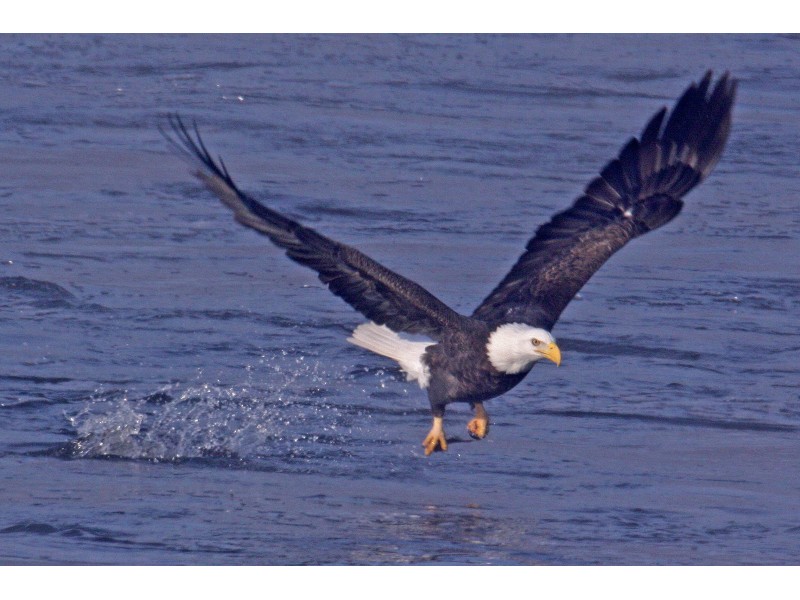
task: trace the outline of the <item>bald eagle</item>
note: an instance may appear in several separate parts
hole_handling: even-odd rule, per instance
[[[358,326],[347,341],[397,362],[406,375],[428,393],[433,419],[432,427],[422,443],[425,455],[448,448],[442,421],[447,403],[469,402],[475,414],[466,426],[471,436],[479,440],[488,434],[489,419],[483,403],[516,387],[541,358],[560,364],[561,353],[550,331],[569,302],[603,263],[632,239],[664,225],[681,212],[683,196],[709,175],[721,156],[729,134],[737,82],[726,73],[713,84],[710,71],[700,81],[689,86],[669,113],[665,106],[649,120],[638,139],[633,137],[573,204],[536,230],[516,264],[470,316],[459,314],[416,283],[392,271],[352,247],[337,242],[253,199],[237,187],[222,160],[215,161],[207,150],[195,124],[190,131],[178,115],[169,116],[170,131],[161,130],[174,149],[194,164],[196,177],[230,209],[238,222],[266,236],[293,260],[316,271],[321,281],[333,292],[370,320]],[[428,341],[409,340],[399,333],[424,335]]]

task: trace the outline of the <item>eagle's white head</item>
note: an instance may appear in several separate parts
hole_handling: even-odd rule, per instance
[[[552,335],[546,330],[519,323],[502,324],[490,334],[486,346],[488,359],[494,368],[505,374],[516,374],[529,370],[536,361],[546,358],[559,365],[561,360],[561,353]]]

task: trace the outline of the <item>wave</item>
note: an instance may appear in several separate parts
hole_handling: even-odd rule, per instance
[[[785,424],[743,420],[727,420],[708,417],[688,416],[684,417],[613,412],[574,410],[542,410],[535,413],[544,415],[571,418],[611,419],[659,423],[672,425],[745,431],[780,432],[795,432],[800,431],[799,427],[789,424]]]
[[[0,277],[0,293],[7,296],[13,301],[21,301],[30,303],[39,308],[59,308],[71,306],[76,302],[76,297],[64,288],[52,282],[32,279],[20,276]]]

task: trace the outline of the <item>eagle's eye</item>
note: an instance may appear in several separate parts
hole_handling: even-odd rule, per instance
[[[540,340],[534,338],[534,339],[531,340],[531,342],[534,347],[538,347],[541,343]]]

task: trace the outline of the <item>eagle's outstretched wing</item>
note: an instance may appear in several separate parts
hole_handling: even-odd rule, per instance
[[[336,242],[264,205],[245,194],[237,188],[221,159],[217,163],[209,154],[195,125],[193,136],[178,116],[169,116],[171,132],[161,131],[173,147],[197,166],[196,176],[227,206],[232,210],[237,221],[267,236],[293,260],[317,271],[319,278],[334,293],[377,324],[386,325],[395,331],[424,334],[438,340],[442,331],[464,318],[417,284],[391,271],[352,247]]]
[[[666,108],[655,114],[644,129],[640,139],[633,138],[623,148],[618,158],[611,161],[569,209],[557,214],[547,223],[540,227],[513,268],[475,311],[473,317],[492,322],[522,322],[550,329],[572,298],[609,257],[633,238],[664,225],[677,215],[683,205],[681,198],[709,174],[720,158],[729,134],[737,81],[724,74],[711,90],[712,73],[708,72],[699,83],[692,84],[677,102],[665,122]]]

